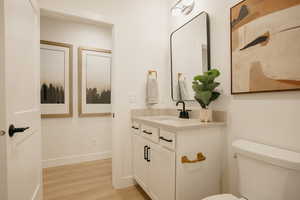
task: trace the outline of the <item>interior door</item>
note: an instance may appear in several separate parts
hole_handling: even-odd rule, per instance
[[[134,145],[134,156],[133,160],[134,164],[133,163],[134,169],[134,177],[135,179],[144,190],[147,190],[147,181],[148,171],[147,173],[148,168],[148,164],[146,158],[146,153],[148,145],[146,140],[139,136],[134,135],[133,137],[135,138],[133,139]]]
[[[39,9],[35,0],[1,0],[0,4],[1,14],[0,52],[1,56],[0,75],[0,92],[1,96],[0,123],[0,156],[1,160],[0,169],[1,180],[0,191],[0,200],[42,200],[41,151],[40,104],[39,93],[40,82],[39,61]],[[13,129],[12,125],[21,129]]]
[[[175,200],[175,152],[170,151],[163,148],[156,144],[151,144],[150,151],[150,157],[148,177],[149,177],[148,183],[150,196],[151,196],[153,200]]]

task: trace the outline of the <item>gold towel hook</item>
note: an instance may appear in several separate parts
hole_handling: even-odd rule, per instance
[[[158,78],[158,74],[156,70],[149,70],[148,72],[148,76],[152,75],[154,72],[156,79]]]
[[[180,80],[180,79],[183,74],[184,73],[178,73],[178,80]]]

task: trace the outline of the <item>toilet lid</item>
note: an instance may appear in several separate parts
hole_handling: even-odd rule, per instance
[[[230,194],[224,194],[220,195],[217,195],[208,197],[202,200],[239,200],[238,198]]]

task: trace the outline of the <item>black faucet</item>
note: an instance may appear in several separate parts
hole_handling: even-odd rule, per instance
[[[179,112],[180,110],[179,118],[188,119],[189,119],[189,111],[192,111],[190,110],[186,110],[185,107],[185,102],[183,100],[179,100],[178,102],[177,100],[176,106],[178,106],[181,102],[183,105],[183,109],[178,109]]]

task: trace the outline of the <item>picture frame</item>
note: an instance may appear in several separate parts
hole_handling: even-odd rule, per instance
[[[295,53],[300,51],[300,41],[298,40],[300,33],[300,23],[295,20],[300,18],[300,0],[293,0],[289,1],[281,0],[263,0],[259,1],[253,0],[243,0],[230,8],[230,37],[231,65],[231,94],[242,94],[257,93],[291,91],[300,90],[300,71],[297,66],[300,64],[300,57]]]
[[[40,56],[41,64],[41,118],[68,118],[73,116],[73,90],[72,92],[73,84],[72,74],[73,72],[73,45],[65,43],[56,42],[44,40],[41,40],[40,43],[41,47],[40,48],[41,58]]]
[[[111,116],[111,68],[112,52],[111,50],[95,48],[85,47],[79,47],[78,50],[78,109],[80,117],[100,117]]]

